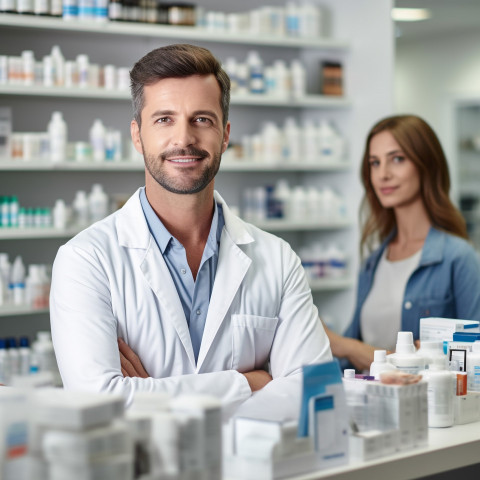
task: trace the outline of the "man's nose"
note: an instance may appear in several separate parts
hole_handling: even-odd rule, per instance
[[[172,139],[174,146],[181,148],[191,145],[195,144],[196,140],[194,130],[192,125],[188,122],[178,122],[174,128],[174,138]]]

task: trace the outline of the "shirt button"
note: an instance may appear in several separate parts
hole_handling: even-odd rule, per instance
[[[201,314],[201,310],[199,309],[197,309],[196,312],[197,315],[200,315]]]
[[[186,273],[186,269],[182,268],[181,271],[181,272],[184,276]]]
[[[406,301],[408,302],[405,302],[404,307],[406,310],[410,310],[412,307],[412,303],[410,301]]]

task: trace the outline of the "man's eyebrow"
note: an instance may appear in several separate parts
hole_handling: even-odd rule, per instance
[[[156,110],[151,114],[151,118],[161,116],[175,115],[175,111],[171,110]]]

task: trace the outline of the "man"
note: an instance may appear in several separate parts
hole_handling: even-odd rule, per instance
[[[88,228],[60,248],[53,267],[51,298],[51,327],[56,354],[65,387],[69,389],[118,392],[126,396],[128,405],[135,391],[166,391],[173,395],[192,392],[214,394],[221,398],[229,414],[260,389],[292,404],[293,411],[298,405],[302,364],[331,360],[329,343],[318,317],[300,261],[286,242],[245,223],[231,213],[223,200],[214,190],[214,179],[229,141],[230,125],[228,118],[230,80],[209,50],[189,45],[172,45],[154,50],[137,62],[131,72],[134,118],[131,123],[131,136],[136,149],[145,157],[145,188],[140,188],[119,211]]]

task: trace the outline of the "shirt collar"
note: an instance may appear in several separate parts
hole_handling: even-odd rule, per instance
[[[150,231],[163,254],[171,241],[177,241],[169,232],[155,212],[146,197],[145,188],[140,189],[140,199],[142,208]],[[224,224],[222,208],[214,201],[214,212],[206,247],[213,252],[217,251],[221,236]]]

